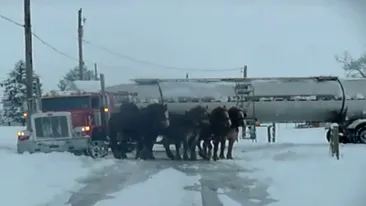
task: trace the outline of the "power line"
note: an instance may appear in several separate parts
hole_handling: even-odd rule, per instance
[[[187,68],[172,66],[165,65],[148,61],[144,60],[141,60],[127,55],[118,53],[106,47],[99,45],[93,43],[89,41],[84,39],[83,42],[92,46],[96,48],[104,51],[115,56],[132,61],[138,63],[153,66],[162,68],[169,69],[184,71],[194,71],[213,72],[222,72],[233,71],[237,71],[241,69],[240,67],[236,68],[216,69],[209,69],[191,68]]]
[[[0,18],[1,18],[14,24],[21,27],[24,27],[24,25],[17,22],[5,16],[0,14]]]
[[[53,46],[48,43],[36,34],[32,32],[32,35],[40,42],[44,45],[48,47],[54,51],[55,52],[65,57],[75,61],[78,61],[78,59],[71,56],[66,53],[59,50]]]
[[[134,62],[147,65],[161,68],[168,69],[183,71],[200,72],[218,72],[237,71],[241,69],[240,67],[236,68],[222,69],[210,69],[190,68],[186,68],[166,65],[138,59],[130,56],[118,53],[106,47],[99,45],[93,43],[87,40],[83,40],[83,42],[92,46],[96,48],[104,51],[112,55],[116,56],[120,58],[127,59]],[[51,49],[55,52],[69,59],[74,61],[78,61],[78,59],[66,53],[61,51],[55,47],[50,44],[39,36],[36,33],[32,32],[32,35],[40,42]],[[0,14],[0,18],[1,18],[7,21],[16,25],[24,28],[24,25],[13,20],[5,16]],[[129,67],[121,66],[112,67],[115,68],[127,68]],[[104,67],[113,68],[111,67],[106,65],[100,64]]]
[[[40,42],[44,45],[48,47],[54,51],[55,52],[65,57],[75,61],[79,61],[77,59],[71,56],[66,53],[59,50],[55,47],[51,45],[44,40],[39,36],[33,32],[32,31],[32,36],[34,37]],[[5,16],[0,14],[0,18],[1,18],[14,24],[21,27],[24,27],[24,25],[17,22]]]

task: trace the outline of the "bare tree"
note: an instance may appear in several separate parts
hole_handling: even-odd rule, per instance
[[[359,57],[360,58],[354,59],[348,52],[344,52],[342,56],[336,55],[335,57],[336,61],[342,64],[342,68],[346,73],[347,77],[357,78],[356,77],[366,78],[366,53]]]

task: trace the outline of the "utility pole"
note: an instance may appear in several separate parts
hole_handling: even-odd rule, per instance
[[[31,17],[30,0],[24,0],[24,23],[25,45],[25,56],[26,78],[26,84],[27,116],[27,122],[26,126],[28,131],[31,131],[31,123],[30,118],[34,110],[34,105],[35,107],[33,96],[33,70],[32,49],[32,38],[31,21]]]
[[[84,78],[83,69],[84,65],[83,54],[83,34],[84,32],[83,25],[85,21],[82,16],[82,11],[81,7],[78,11],[78,31],[77,29],[78,37],[78,47],[79,65],[79,76],[80,80],[83,80]]]
[[[98,77],[98,67],[96,62],[94,65],[94,76],[95,80],[96,80],[100,79]]]
[[[247,78],[247,65],[245,65],[243,69],[243,78]]]

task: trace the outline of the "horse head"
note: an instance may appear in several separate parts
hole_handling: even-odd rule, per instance
[[[226,127],[230,127],[232,123],[227,109],[225,108],[227,107],[219,106],[215,108],[211,111],[210,117],[211,123],[216,124],[222,125]]]
[[[244,121],[246,117],[246,113],[245,113],[240,109],[236,107],[232,107],[228,110],[229,116],[233,124],[234,125],[240,127],[244,126]]]
[[[151,118],[152,122],[160,124],[158,126],[164,129],[170,126],[170,122],[168,109],[166,104],[154,103],[149,105],[145,108],[145,110],[148,116],[149,114],[148,118]]]
[[[190,121],[194,122],[194,124],[199,124],[203,122],[208,122],[210,117],[209,114],[208,110],[207,108],[200,105],[199,105],[195,107],[190,109],[185,112],[186,115]]]

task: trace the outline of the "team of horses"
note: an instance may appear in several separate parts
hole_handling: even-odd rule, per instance
[[[187,111],[183,114],[169,111],[166,104],[156,103],[151,104],[144,108],[140,108],[133,102],[121,104],[119,112],[111,114],[108,124],[109,129],[110,147],[115,158],[120,159],[127,158],[127,154],[130,150],[129,146],[131,142],[134,142],[136,152],[135,159],[155,159],[153,152],[153,147],[157,140],[158,136],[164,137],[161,142],[164,146],[167,157],[173,160],[197,160],[197,149],[200,157],[206,160],[231,159],[233,158],[232,152],[234,144],[238,137],[239,127],[243,127],[246,114],[236,106],[228,109],[224,106],[220,106],[209,111],[207,107],[201,106],[197,106]],[[169,149],[172,143],[175,147],[175,154]],[[229,142],[226,155],[225,156],[226,141]],[[183,145],[183,158],[180,152]],[[220,147],[220,152],[218,155],[219,145]]]

